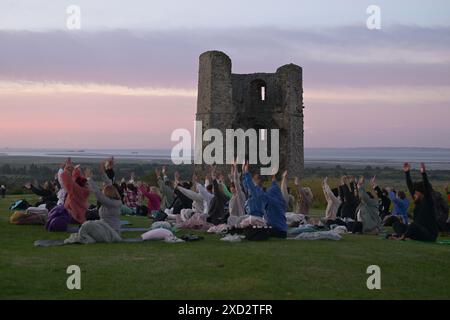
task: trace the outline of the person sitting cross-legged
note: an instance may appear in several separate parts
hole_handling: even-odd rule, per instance
[[[392,237],[402,240],[409,239],[427,242],[436,242],[439,233],[434,202],[432,196],[432,187],[427,176],[425,164],[421,163],[420,169],[422,177],[422,181],[420,182],[413,183],[411,176],[411,167],[409,163],[405,163],[403,169],[405,173],[408,189],[414,200],[413,222],[408,225],[398,222],[394,223],[393,227],[396,233],[396,237]]]
[[[249,190],[252,194],[252,196],[256,196],[265,209],[265,217],[269,226],[272,227],[271,232],[271,237],[282,238],[286,238],[288,228],[285,215],[287,206],[281,190],[277,182],[275,174],[272,177],[272,183],[270,187],[266,192],[257,190],[257,186],[253,183],[251,174],[249,170],[247,162],[244,166],[244,177]]]

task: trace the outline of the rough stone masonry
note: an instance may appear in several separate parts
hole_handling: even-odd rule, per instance
[[[259,129],[279,129],[280,139],[279,143],[280,161],[280,172],[288,168],[290,176],[303,176],[304,164],[304,136],[302,68],[293,64],[284,65],[274,73],[232,74],[232,61],[225,53],[218,51],[209,51],[202,54],[199,59],[198,98],[196,120],[203,122],[203,131],[212,128],[218,129],[225,135],[225,129],[256,129],[259,133]],[[198,168],[202,171],[206,168]]]

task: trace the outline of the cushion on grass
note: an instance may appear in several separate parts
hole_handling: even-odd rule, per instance
[[[152,230],[148,232],[145,233],[141,236],[143,240],[147,241],[150,240],[163,240],[170,237],[173,237],[173,233],[166,229],[160,228],[158,229]]]

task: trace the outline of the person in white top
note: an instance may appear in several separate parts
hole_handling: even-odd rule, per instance
[[[64,205],[67,194],[67,192],[63,183],[62,176],[62,175],[64,172],[65,163],[61,165],[57,173],[57,178],[60,188],[58,191],[57,196],[58,200],[57,205],[59,206]]]
[[[187,220],[196,213],[201,214],[208,214],[209,207],[212,199],[215,196],[209,191],[202,184],[198,183],[198,179],[195,174],[192,179],[193,185],[194,190],[185,188],[178,185],[177,189],[181,192],[187,197],[193,201],[192,210],[188,209],[183,209],[181,213],[181,217],[183,221]],[[206,179],[205,184],[209,183]]]
[[[244,192],[243,192],[240,180],[240,174],[238,171],[236,164],[233,164],[231,171],[231,190],[232,196],[229,202],[229,210],[230,216],[228,220],[228,225],[236,225],[238,222],[240,217],[242,217],[246,214],[245,209],[245,205],[246,197]]]
[[[327,207],[325,213],[325,220],[328,221],[332,221],[336,220],[337,215],[340,205],[341,207],[342,202],[339,197],[334,194],[330,187],[328,183],[328,177],[326,177],[323,181],[322,185],[325,198],[327,202]]]

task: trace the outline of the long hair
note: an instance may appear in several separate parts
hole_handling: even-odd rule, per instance
[[[111,199],[120,200],[121,198],[121,197],[116,187],[112,185],[108,185],[104,187],[103,190],[104,195]]]

